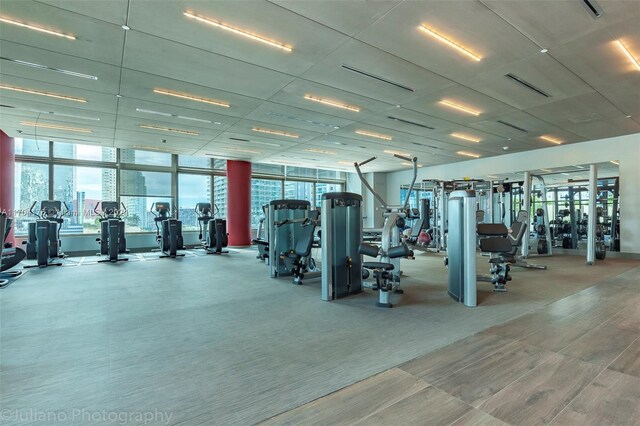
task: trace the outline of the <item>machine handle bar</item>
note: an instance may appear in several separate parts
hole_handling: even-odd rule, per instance
[[[394,157],[410,162],[415,162],[417,161],[417,157],[414,157],[412,158],[397,154],[394,154]]]
[[[377,157],[375,156],[372,157],[360,163],[358,163],[358,166],[361,167],[372,161],[377,159]]]

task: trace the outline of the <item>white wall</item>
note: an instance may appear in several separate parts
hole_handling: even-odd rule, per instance
[[[640,254],[640,133],[629,135],[517,153],[418,169],[418,182],[423,179],[458,179],[466,177],[479,178],[498,173],[513,173],[552,167],[561,167],[569,165],[598,163],[614,160],[620,160],[620,198],[621,252]],[[411,183],[411,171],[388,173],[387,197],[391,200],[399,199],[401,185]]]

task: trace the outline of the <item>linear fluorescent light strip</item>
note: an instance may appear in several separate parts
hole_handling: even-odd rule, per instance
[[[393,138],[391,136],[387,135],[370,132],[363,130],[356,130],[355,133],[361,135],[367,136],[384,140],[391,141]]]
[[[563,141],[549,136],[543,135],[544,136],[540,136],[540,139],[553,143],[558,145],[563,143]]]
[[[231,107],[228,103],[221,101],[200,97],[170,91],[163,89],[153,89],[153,92],[156,93],[175,97],[188,100],[210,104],[227,108]]]
[[[199,135],[199,133],[191,131],[164,127],[159,126],[140,124],[142,125],[139,125],[140,128],[156,130],[175,133],[197,136]]]
[[[224,147],[223,150],[230,151],[241,152],[246,153],[261,154],[261,152],[242,148],[230,147]]]
[[[254,40],[285,51],[289,52],[293,51],[292,47],[250,32],[215,20],[204,16],[197,15],[190,11],[184,11],[183,14],[187,17],[204,23]]]
[[[517,76],[511,73],[509,73],[504,76],[516,82],[530,90],[539,94],[545,97],[549,98],[552,96],[541,89],[528,82]]]
[[[136,108],[136,111],[144,113],[164,116],[168,117],[172,117],[182,119],[193,121],[208,123],[212,122],[209,120],[190,117],[178,115],[156,111],[138,108]]]
[[[69,35],[61,33],[57,31],[47,29],[37,26],[17,21],[4,17],[0,16],[0,22],[4,22],[10,24],[37,31],[60,37],[66,38],[72,40],[76,40],[76,37]]]
[[[309,149],[305,149],[305,152],[315,153],[319,154],[330,155],[337,155],[337,153],[333,151],[321,150],[320,149],[308,148]]]
[[[410,92],[415,92],[415,89],[392,81],[387,79],[353,67],[342,63],[341,67],[345,69],[377,80],[394,86]]]
[[[306,123],[324,127],[328,127],[334,129],[339,129],[339,126],[334,125],[311,120],[304,119],[274,112],[267,112],[266,114],[268,115],[277,117],[290,120],[293,120]]]
[[[389,150],[384,150],[384,153],[395,155],[405,156],[406,157],[410,157],[411,155],[410,153],[406,153],[397,151]]]
[[[19,60],[2,57],[0,59],[4,60],[21,65],[30,67],[40,69],[51,71],[75,77],[83,78],[93,80],[98,80],[97,76],[90,75],[72,71],[47,66]]]
[[[305,95],[304,98],[311,101],[339,108],[344,109],[355,112],[360,112],[360,108],[358,107],[345,104],[335,101],[314,96],[310,95]]]
[[[497,120],[497,122],[504,125],[519,131],[526,133],[529,131],[522,128],[507,122],[501,120]]]
[[[433,130],[434,130],[434,128],[426,125],[407,120],[399,118],[392,116],[388,116],[387,118],[401,123],[408,124],[428,129]]]
[[[499,179],[499,177],[497,176],[492,175],[488,175],[487,178],[494,179]]]
[[[621,165],[620,164],[619,161],[613,160],[612,160],[609,162],[617,166]]]
[[[471,152],[463,151],[458,151],[457,153],[458,155],[470,157],[475,158],[479,158],[482,157],[478,154],[476,154]]]
[[[615,42],[625,55],[632,63],[639,71],[640,69],[640,63],[633,56],[630,52],[622,43],[620,40],[615,40]]]
[[[448,107],[456,109],[476,116],[480,115],[481,112],[455,103],[450,101],[444,100],[440,100],[439,103]]]
[[[85,99],[81,98],[63,95],[45,92],[29,89],[22,88],[18,87],[3,85],[0,84],[0,89],[3,89],[23,93],[32,94],[49,97],[66,100],[83,103],[87,102]]]
[[[231,140],[250,143],[276,147],[281,147],[282,145],[274,143],[263,142],[255,141],[251,141],[247,139],[236,138],[234,137],[229,137],[230,141]]]
[[[542,171],[547,173],[551,173],[553,171],[550,169],[539,169]]]
[[[477,138],[476,138],[466,135],[458,133],[451,133],[451,137],[452,136],[456,138],[472,142],[478,143],[482,140]]]
[[[299,138],[299,135],[282,131],[267,129],[255,127],[254,128],[253,126],[252,131],[268,134],[281,136],[293,138]]]
[[[413,166],[413,163],[405,162],[400,163],[405,166]],[[418,169],[419,168],[423,167],[423,165],[421,164],[417,164]]]
[[[0,107],[14,109],[22,111],[28,111],[37,113],[42,114],[46,114],[64,117],[79,119],[89,120],[96,121],[100,121],[100,118],[82,116],[70,114],[60,113],[49,111],[41,111],[36,109],[28,108],[17,107],[9,105],[0,104]]]
[[[62,130],[75,132],[86,133],[93,133],[93,131],[88,129],[72,127],[60,125],[46,123],[26,121],[21,121],[20,123],[21,125],[39,127],[58,130]]]
[[[441,42],[453,48],[476,61],[481,61],[482,58],[469,50],[458,44],[439,34],[433,30],[427,27],[423,24],[417,27],[420,30]]]
[[[354,162],[340,161],[339,160],[338,164],[352,166],[354,165]]]
[[[151,147],[139,145],[133,145],[133,147],[131,148],[139,149],[155,151],[164,152],[173,152],[173,150],[162,148]]]

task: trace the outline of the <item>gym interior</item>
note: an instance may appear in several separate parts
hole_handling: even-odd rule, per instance
[[[2,0],[0,9],[0,234],[3,241],[0,276],[0,423],[5,424],[86,424],[247,425],[251,424],[638,425],[640,419],[640,2],[615,0],[301,1]]]

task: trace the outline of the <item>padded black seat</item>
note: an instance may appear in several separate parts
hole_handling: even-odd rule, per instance
[[[505,237],[508,235],[508,228],[503,224],[477,224],[477,233],[479,236],[498,237],[496,236]]]
[[[480,248],[483,252],[496,253],[510,253],[512,250],[512,245],[508,238],[481,238],[480,241]]]
[[[390,263],[380,262],[363,262],[362,266],[367,269],[376,270],[374,269],[388,270],[386,271],[392,270],[394,269],[394,265]]]

